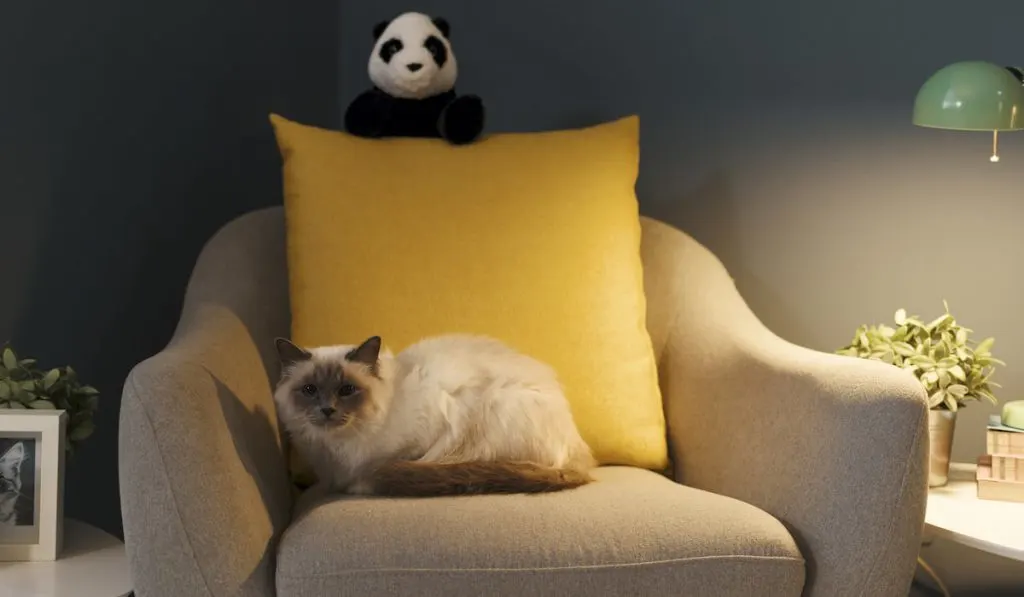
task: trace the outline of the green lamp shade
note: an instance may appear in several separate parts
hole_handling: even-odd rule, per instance
[[[977,131],[1011,131],[1024,129],[1024,86],[1014,73],[1005,67],[982,61],[966,61],[948,65],[931,76],[920,89],[915,99],[913,123],[919,126],[946,129]]]

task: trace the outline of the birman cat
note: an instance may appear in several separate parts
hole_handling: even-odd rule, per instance
[[[14,525],[18,524],[16,506],[21,495],[22,482],[21,473],[21,467],[26,455],[23,443],[19,441],[9,448],[0,459],[0,525]]]
[[[571,489],[591,482],[590,470],[597,464],[588,445],[581,437],[554,369],[488,336],[446,335],[423,339],[395,355],[382,347],[381,337],[373,336],[360,344],[304,348],[280,337],[276,342],[283,373],[273,395],[281,421],[320,481],[333,490],[356,494],[411,496],[499,493],[538,493]]]

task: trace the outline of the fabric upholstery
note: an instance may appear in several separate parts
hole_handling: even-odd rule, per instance
[[[705,597],[746,595],[799,596],[803,585],[804,561],[791,536],[779,522],[759,509],[739,501],[679,485],[659,474],[633,467],[604,467],[596,472],[597,482],[576,490],[547,495],[463,497],[427,499],[393,499],[305,496],[297,508],[297,518],[282,539],[278,556],[278,594],[282,597],[321,595],[370,597],[379,595],[430,597],[476,597],[480,595],[580,596],[665,595],[699,595]]]
[[[748,308],[721,262],[704,247],[667,225],[648,220],[644,226],[643,254],[651,323],[657,349],[677,480],[688,485],[740,499],[777,516],[792,531],[808,561],[807,596],[905,596],[911,581],[921,536],[926,501],[928,438],[925,392],[911,374],[877,362],[809,350],[784,341],[767,329]]]
[[[273,121],[283,157],[293,340],[303,345],[352,344],[378,334],[394,352],[428,335],[457,332],[493,335],[552,365],[557,371],[582,434],[601,462],[663,469],[668,465],[665,424],[655,362],[646,326],[638,206],[634,189],[638,167],[638,119],[634,117],[577,130],[492,135],[468,146],[452,146],[439,139],[365,139],[296,123],[274,116]]]
[[[291,489],[270,391],[270,380],[278,375],[272,338],[287,332],[287,300],[281,214],[276,210],[251,213],[225,227],[206,246],[192,275],[178,329],[167,348],[133,368],[122,394],[119,433],[119,472],[124,535],[137,597],[245,596],[268,597],[275,595],[273,554],[277,539],[290,520]]]
[[[601,469],[602,480],[622,483],[591,488],[595,493],[542,508],[535,501],[500,512],[474,512],[481,526],[470,525],[465,504],[456,522],[479,549],[459,551],[459,543],[432,535],[433,550],[451,567],[474,568],[503,558],[521,568],[489,572],[477,595],[522,595],[521,581],[539,596],[571,584],[582,595],[600,595],[603,587],[618,588],[618,595],[704,594],[679,587],[701,587],[732,574],[722,590],[745,596],[775,594],[762,589],[794,581],[779,560],[708,558],[679,566],[672,562],[555,571],[538,564],[569,562],[566,545],[586,532],[595,538],[578,548],[578,561],[636,561],[655,552],[713,550],[793,555],[791,540],[805,560],[805,597],[905,596],[918,552],[927,488],[927,415],[922,390],[905,376],[877,363],[817,353],[788,344],[769,332],[748,309],[719,260],[680,231],[643,218],[643,256],[649,326],[664,392],[677,479],[695,488],[667,486],[652,473],[622,468]],[[288,333],[288,313],[283,210],[272,208],[244,216],[221,230],[203,251],[188,288],[182,320],[169,346],[135,368],[127,381],[121,407],[119,466],[125,537],[138,597],[275,596],[275,580],[292,595],[308,582],[310,566],[295,561],[294,541],[314,517],[298,518],[282,542],[291,507],[281,443],[271,409],[270,384],[277,376],[272,337]],[[429,521],[449,515],[436,510],[403,510],[408,522],[398,535],[389,536],[399,567],[433,563],[410,551],[411,540],[437,528]],[[327,516],[375,516],[396,511],[394,502],[331,502],[312,510],[305,497],[296,510]],[[313,529],[312,534],[337,561],[356,562],[366,549],[385,550],[383,540],[362,544],[340,535],[331,542]],[[452,595],[484,578],[471,570],[432,573],[428,582]],[[414,592],[419,572],[394,572],[385,583],[389,590]],[[490,536],[502,552],[489,553],[478,539]],[[501,515],[508,522],[499,533],[487,526]],[[772,518],[786,527],[790,540],[779,534]],[[724,503],[708,491],[735,499]]]

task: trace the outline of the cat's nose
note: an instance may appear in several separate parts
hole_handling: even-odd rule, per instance
[[[423,65],[420,63],[408,63],[407,66],[408,70],[412,72],[416,72],[421,69]]]
[[[332,407],[328,406],[327,407],[323,407],[320,409],[322,413],[325,417],[329,417],[335,413],[336,409]]]

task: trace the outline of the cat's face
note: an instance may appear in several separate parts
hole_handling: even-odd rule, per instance
[[[23,442],[17,442],[0,457],[0,521],[14,523],[14,509],[19,497],[22,486],[21,467],[26,455]]]
[[[360,345],[342,350],[337,347],[307,350],[284,339],[278,339],[276,345],[282,368],[282,378],[275,392],[275,400],[283,419],[304,430],[313,429],[326,432],[335,432],[358,428],[378,418],[386,406],[384,398],[387,385],[382,375],[380,357],[381,341],[379,337],[372,337]]]

